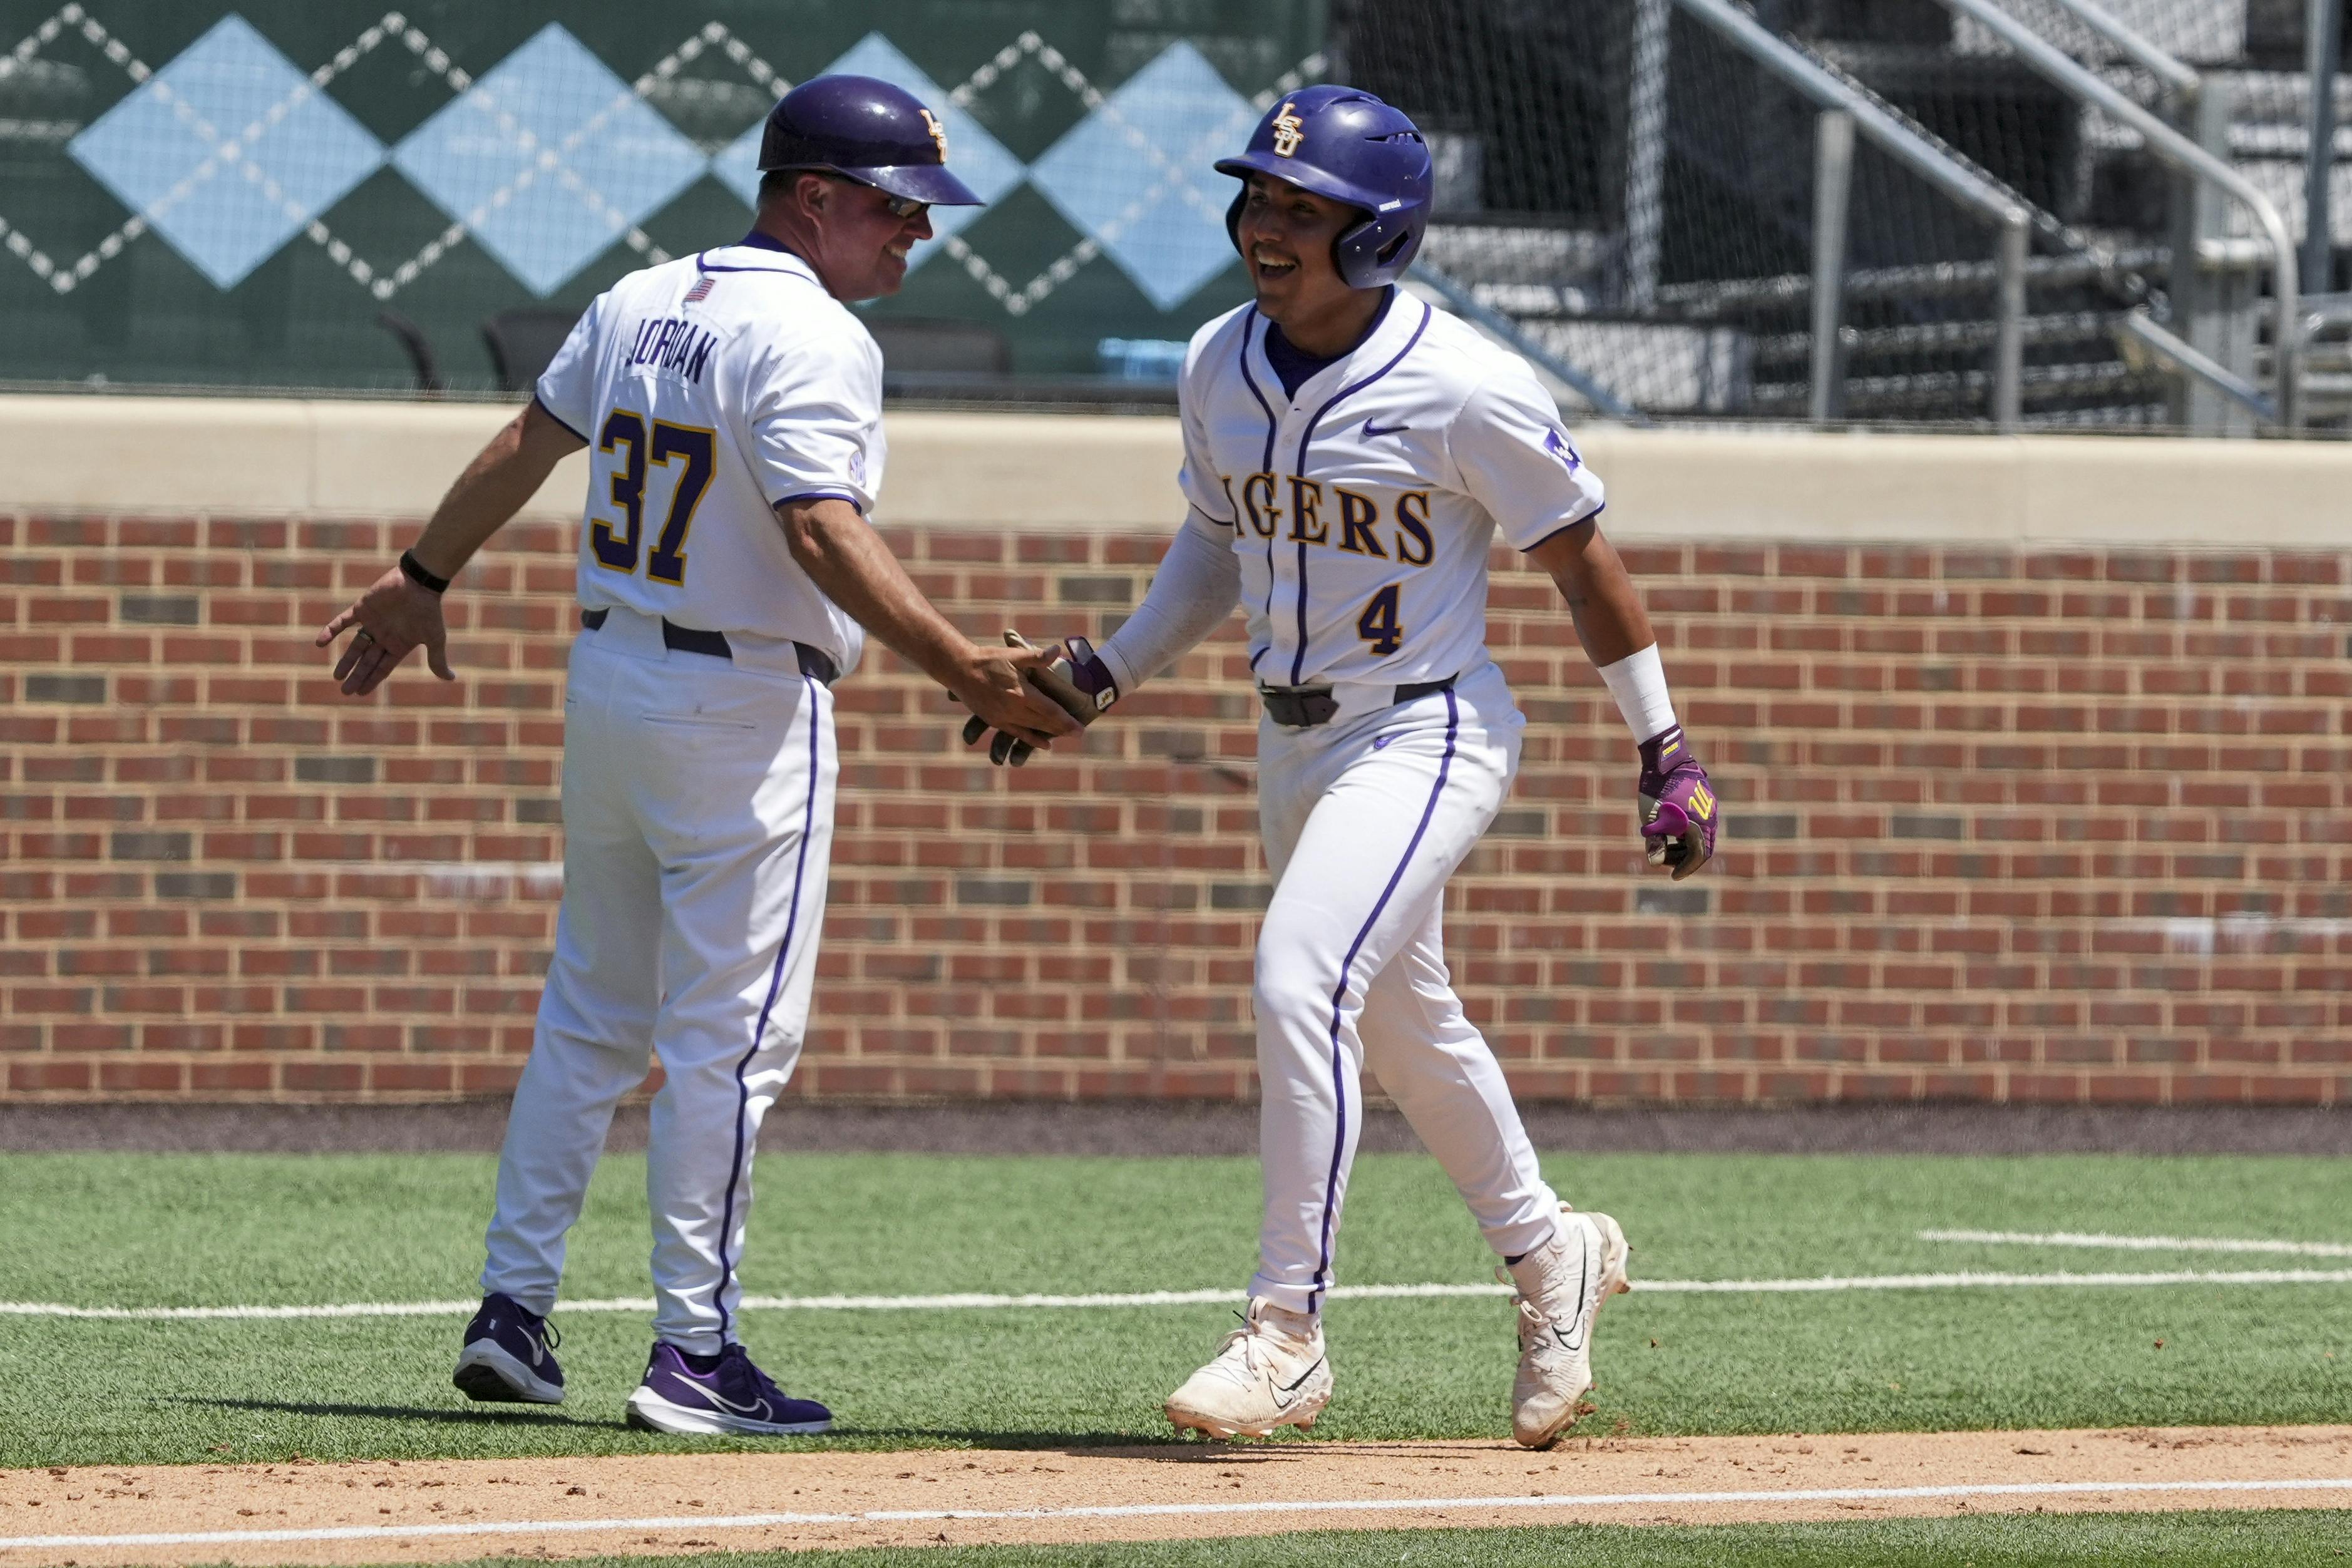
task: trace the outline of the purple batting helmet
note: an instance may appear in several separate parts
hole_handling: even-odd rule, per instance
[[[1350,287],[1370,288],[1393,283],[1403,275],[1421,245],[1432,205],[1432,161],[1423,138],[1407,116],[1371,94],[1339,84],[1308,87],[1286,98],[1257,124],[1243,154],[1215,162],[1217,172],[1245,179],[1250,172],[1262,173],[1363,211],[1365,221],[1342,232],[1334,243],[1334,261],[1340,277]],[[1238,220],[1244,197],[1238,194],[1227,213],[1227,228],[1238,249]]]
[[[946,168],[947,134],[940,120],[908,91],[886,81],[856,75],[829,75],[813,78],[790,90],[772,109],[764,126],[758,167],[761,171],[803,170],[835,173],[905,199],[941,205],[981,205],[982,200]]]

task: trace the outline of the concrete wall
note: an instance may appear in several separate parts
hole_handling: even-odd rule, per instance
[[[1580,447],[1611,485],[1612,530],[1627,538],[1817,539],[2019,545],[2273,545],[2331,548],[2344,541],[2352,482],[2352,444],[2040,436],[1823,435],[1597,427],[1579,434]],[[0,507],[50,514],[405,518],[427,515],[446,484],[513,410],[486,404],[30,396],[0,398],[9,423],[0,434]],[[895,413],[887,421],[892,459],[879,518],[905,525],[1076,529],[1166,528],[1183,505],[1173,483],[1181,451],[1173,418]],[[522,517],[576,520],[589,467],[585,453],[561,466]]]

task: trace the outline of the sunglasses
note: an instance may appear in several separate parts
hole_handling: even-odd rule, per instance
[[[930,203],[895,195],[845,175],[827,172],[824,177],[835,182],[874,191],[883,197],[885,209],[895,218],[904,221],[921,215],[928,212]]]

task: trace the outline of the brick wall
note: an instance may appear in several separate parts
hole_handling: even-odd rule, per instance
[[[1450,894],[1449,942],[1466,996],[1528,1095],[1711,1101],[1915,1098],[2341,1103],[2352,1098],[2351,553],[2002,552],[1977,549],[1698,544],[1626,549],[1661,630],[1684,715],[1727,802],[1730,837],[1718,864],[1683,886],[1637,874],[1627,738],[1543,581],[1498,555],[1494,638],[1533,721],[1516,794]],[[0,517],[0,791],[6,843],[0,1052],[9,1097],[436,1097],[501,1091],[525,1053],[559,886],[560,684],[570,623],[570,530],[518,524],[451,599],[462,680],[446,686],[412,667],[370,702],[336,697],[310,632],[413,531],[408,525]],[[799,1088],[821,1096],[1249,1094],[1247,967],[1264,883],[1250,785],[1254,716],[1232,628],[1072,752],[1006,775],[954,745],[955,714],[885,654],[841,688],[844,799],[814,1030]],[[1146,582],[1156,539],[944,530],[891,536],[924,585],[975,632],[1105,631]]]

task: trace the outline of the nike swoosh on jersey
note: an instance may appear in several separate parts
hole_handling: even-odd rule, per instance
[[[1382,749],[1397,737],[1395,731],[1374,737],[1373,744],[1374,749]]]
[[[1376,426],[1372,417],[1368,417],[1364,423],[1362,433],[1366,440],[1405,432],[1411,428],[1405,424],[1384,427]]]

